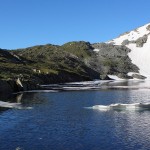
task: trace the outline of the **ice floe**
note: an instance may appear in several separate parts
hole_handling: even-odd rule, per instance
[[[6,108],[10,108],[21,109],[32,109],[32,107],[25,107],[20,104],[22,103],[12,103],[8,102],[0,101],[0,107]]]
[[[119,110],[118,111],[133,110],[150,110],[150,103],[135,103],[129,104],[115,103],[117,104],[103,105],[96,105],[91,107],[92,109],[96,109],[102,111]]]

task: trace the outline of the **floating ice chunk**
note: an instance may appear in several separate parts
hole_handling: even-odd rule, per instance
[[[97,109],[101,111],[117,110],[123,111],[124,110],[150,110],[150,103],[139,103],[127,104],[115,103],[117,104],[105,105],[96,105],[91,108],[96,109]]]
[[[107,111],[111,109],[110,108],[109,106],[101,105],[96,105],[91,108],[96,109],[103,111]]]
[[[21,109],[32,109],[32,107],[24,107],[20,104],[22,103],[12,103],[8,102],[0,101],[0,107],[6,108],[10,108]]]

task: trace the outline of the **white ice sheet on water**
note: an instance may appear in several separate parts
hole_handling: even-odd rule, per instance
[[[131,111],[136,110],[150,110],[150,103],[135,103],[129,104],[115,103],[117,104],[103,105],[95,105],[91,107],[88,108],[99,110],[101,111],[105,111],[116,110],[122,111],[127,110],[133,110]]]
[[[10,108],[21,109],[32,109],[32,107],[24,107],[20,104],[22,103],[12,103],[8,102],[0,101],[0,107],[6,108]]]

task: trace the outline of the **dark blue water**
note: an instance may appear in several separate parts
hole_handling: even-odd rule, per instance
[[[0,150],[150,150],[150,111],[109,111],[103,112],[91,109],[87,109],[84,107],[89,107],[95,105],[105,105],[113,103],[125,103],[146,102],[150,102],[150,89],[136,90],[123,90],[108,90],[86,91],[59,92],[57,93],[24,93],[21,100],[24,106],[29,106],[34,108],[32,109],[26,109],[20,110],[14,109],[0,110]]]

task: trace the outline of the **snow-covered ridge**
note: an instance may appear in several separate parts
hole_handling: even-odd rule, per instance
[[[119,37],[107,42],[108,43],[112,43],[113,41],[114,45],[121,45],[124,40],[133,41],[133,40],[137,40],[139,38],[144,36],[145,35],[149,34],[150,33],[150,29],[149,31],[148,27],[150,24],[150,23],[148,24],[147,24],[143,26],[132,31],[128,32],[127,33],[120,36]]]
[[[122,42],[126,40],[131,41],[135,41],[140,38],[144,36],[145,35],[147,36],[147,40],[146,43],[144,43],[142,47],[137,47],[136,43],[130,43],[126,45],[131,51],[128,55],[132,61],[132,63],[136,65],[139,69],[139,73],[144,76],[147,77],[148,80],[150,80],[150,66],[149,68],[150,62],[150,23],[141,27],[122,35],[119,37],[107,42],[108,43],[113,43],[115,45],[122,45]]]

